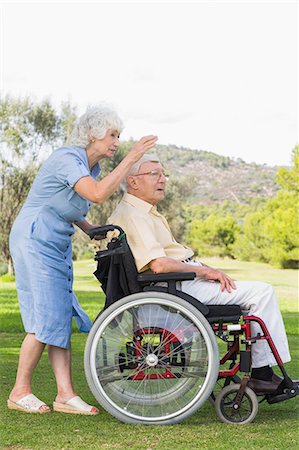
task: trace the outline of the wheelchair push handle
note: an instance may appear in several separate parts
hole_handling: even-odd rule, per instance
[[[116,225],[110,224],[108,225],[100,226],[93,228],[88,231],[88,234],[90,238],[91,239],[97,238],[95,239],[100,240],[107,238],[107,233],[110,231],[118,230],[120,234],[120,236],[124,234],[124,232],[121,227],[120,227]]]

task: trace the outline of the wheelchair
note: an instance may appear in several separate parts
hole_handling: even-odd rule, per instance
[[[271,349],[284,379],[284,389],[280,394],[261,396],[270,404],[296,397],[298,389],[287,374],[276,348],[263,321],[256,316],[243,316],[239,306],[207,306],[189,295],[177,289],[177,282],[196,278],[194,273],[138,274],[124,231],[114,224],[92,229],[89,234],[90,238],[105,239],[108,232],[118,230],[119,235],[111,239],[105,250],[98,251],[95,256],[98,266],[95,275],[99,280],[106,295],[106,304],[95,320],[87,339],[84,356],[85,375],[90,389],[96,399],[105,410],[122,422],[133,424],[168,425],[179,423],[193,414],[208,400],[215,405],[216,413],[222,422],[237,424],[247,424],[253,421],[258,411],[259,402],[257,396],[247,385],[251,368],[251,348],[259,339],[266,339]],[[262,332],[252,337],[250,325],[254,321],[260,325]],[[219,342],[226,347],[224,356],[219,359]]]

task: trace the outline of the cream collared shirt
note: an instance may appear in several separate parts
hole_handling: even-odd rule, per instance
[[[158,212],[156,207],[130,194],[126,193],[121,201],[109,218],[108,223],[120,226],[126,233],[128,242],[136,262],[137,270],[140,272],[147,270],[151,261],[160,257],[169,257],[177,260],[182,261],[193,256],[193,250],[176,242],[172,234],[169,226],[165,218]]]

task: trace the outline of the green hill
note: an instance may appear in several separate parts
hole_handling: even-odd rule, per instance
[[[192,183],[194,187],[194,194],[191,201],[203,203],[209,203],[217,201],[229,200],[240,203],[248,203],[252,197],[265,198],[269,198],[276,194],[278,187],[275,180],[278,166],[272,167],[265,165],[261,165],[254,163],[247,163],[240,159],[234,159],[229,157],[221,156],[209,151],[188,149],[183,147],[160,145],[156,146],[157,153],[165,167],[170,173],[171,177],[182,179],[187,183]]]

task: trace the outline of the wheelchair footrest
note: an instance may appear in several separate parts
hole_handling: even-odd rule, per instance
[[[297,387],[292,388],[294,389],[288,389],[287,392],[281,393],[276,395],[272,395],[270,394],[266,396],[266,399],[269,404],[272,404],[287,400],[291,398],[296,397],[299,393],[299,388]]]

